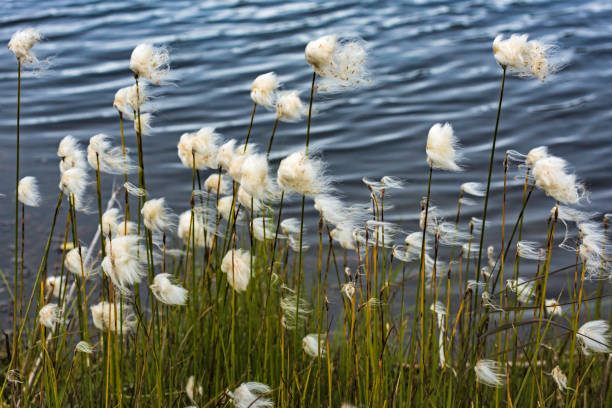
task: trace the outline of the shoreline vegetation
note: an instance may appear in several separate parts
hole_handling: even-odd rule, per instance
[[[35,177],[20,177],[20,114],[23,70],[41,65],[32,48],[44,38],[32,27],[16,32],[7,45],[17,60],[14,275],[5,279],[13,308],[12,333],[6,336],[7,359],[0,361],[0,407],[87,407],[413,407],[577,407],[610,406],[611,335],[605,299],[611,270],[608,246],[608,220],[585,210],[589,194],[565,161],[541,145],[525,153],[496,151],[505,90],[516,76],[544,80],[555,71],[550,46],[525,35],[498,36],[493,42],[493,55],[500,68],[500,91],[486,180],[463,183],[457,193],[456,218],[445,221],[430,191],[441,172],[461,172],[464,155],[451,123],[434,123],[423,142],[428,169],[418,231],[409,232],[385,219],[390,194],[402,196],[401,178],[363,179],[371,201],[350,205],[342,200],[320,152],[311,149],[311,125],[318,95],[360,88],[366,93],[371,80],[368,64],[368,44],[360,39],[327,35],[307,43],[304,57],[313,70],[309,93],[303,101],[298,91],[284,88],[274,71],[257,76],[252,84],[249,128],[231,140],[209,126],[181,136],[176,149],[179,159],[191,176],[191,195],[178,215],[167,206],[162,191],[147,190],[144,154],[151,129],[150,89],[170,83],[170,57],[166,48],[144,43],[134,48],[129,63],[135,83],[115,93],[118,137],[93,135],[85,148],[72,135],[61,139],[58,148],[60,182],[56,207],[36,275],[25,286],[23,266],[25,247],[30,241],[26,211],[36,211],[41,199]],[[304,146],[285,157],[276,169],[267,161],[285,122],[305,122]],[[544,228],[539,242],[522,240],[523,218],[536,194],[551,202],[551,213],[542,215]],[[251,128],[262,108],[276,112],[264,152],[251,142]],[[489,200],[501,200],[501,235],[485,237]],[[63,239],[61,259],[53,275],[47,263],[53,237]],[[301,201],[301,217],[287,218],[282,206],[292,197]],[[79,222],[96,222],[99,230],[91,240],[79,235]],[[304,210],[312,204],[321,216],[317,225],[304,225]],[[517,175],[523,185],[521,197],[507,195],[509,179]],[[560,293],[552,293],[547,283],[553,274],[567,282]],[[482,206],[482,217],[467,219],[461,212],[466,205]],[[124,184],[105,197],[101,187],[120,177]],[[556,264],[558,251],[568,251],[575,261],[568,265]],[[521,208],[517,218],[507,216],[508,203]],[[492,194],[491,181],[504,182],[501,194]],[[317,242],[305,242],[305,229],[317,232]],[[129,137],[136,138],[136,154],[125,147]],[[59,219],[60,208],[68,208],[67,220]],[[330,297],[343,299],[340,305],[330,305]]]

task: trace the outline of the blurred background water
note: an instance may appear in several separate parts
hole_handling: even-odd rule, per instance
[[[60,138],[71,133],[85,144],[92,135],[103,132],[119,143],[119,121],[112,104],[115,91],[134,82],[128,66],[131,50],[143,41],[166,45],[170,49],[173,84],[156,89],[154,133],[144,141],[147,182],[151,197],[165,196],[176,213],[189,209],[191,172],[181,166],[175,150],[180,134],[211,124],[226,138],[245,139],[252,104],[249,95],[250,82],[261,73],[276,71],[286,89],[299,89],[307,100],[312,69],[304,62],[303,49],[309,40],[328,33],[360,36],[371,44],[372,87],[330,96],[316,96],[311,140],[327,162],[340,193],[349,203],[367,203],[369,194],[361,179],[392,175],[404,179],[406,188],[394,191],[386,202],[395,206],[384,215],[407,232],[416,230],[421,197],[426,193],[427,169],[424,150],[428,128],[436,122],[451,121],[466,153],[464,173],[434,173],[432,199],[446,217],[453,218],[460,184],[467,181],[485,182],[501,74],[490,51],[493,38],[498,34],[523,33],[558,45],[556,59],[563,68],[544,83],[512,77],[507,81],[497,152],[486,242],[499,248],[501,216],[502,161],[505,150],[514,149],[523,152],[540,145],[548,145],[552,153],[568,159],[591,193],[591,203],[583,207],[603,214],[611,209],[610,171],[612,167],[610,138],[612,57],[612,1],[511,1],[467,0],[445,1],[217,1],[119,2],[59,0],[43,1],[4,0],[0,13],[0,38],[5,44],[16,30],[33,25],[45,35],[45,41],[34,48],[40,59],[51,58],[51,65],[42,74],[25,73],[22,84],[21,174],[38,177],[43,199],[41,208],[26,208],[26,276],[31,280],[40,261],[57,198],[59,172],[56,151]],[[10,278],[12,271],[16,73],[15,57],[5,48],[0,54],[0,193],[7,195],[0,200],[0,267]],[[554,201],[537,190],[527,208],[525,237],[543,244],[546,220]],[[291,151],[304,145],[305,122],[279,125],[272,156],[274,166]],[[274,113],[258,110],[251,139],[265,148],[273,123]],[[520,208],[522,184],[511,180],[522,172],[513,169],[508,196],[508,218],[513,223]],[[97,216],[79,214],[80,235],[86,243],[96,230]],[[4,284],[0,284],[0,314],[9,316],[10,300]],[[310,239],[315,241],[317,215],[311,204],[307,208]],[[464,208],[463,225],[481,213],[481,205]],[[568,265],[573,255],[560,253],[553,260],[553,268]],[[292,200],[284,214],[298,216],[299,200]],[[109,196],[113,181],[108,175],[103,176],[105,198]],[[561,289],[566,283],[559,276],[551,281],[552,289]],[[128,127],[128,145],[135,149],[134,135]],[[60,216],[56,231],[64,231],[65,215]],[[51,274],[57,261],[54,251],[48,265]],[[525,275],[534,275],[534,264],[526,264]]]

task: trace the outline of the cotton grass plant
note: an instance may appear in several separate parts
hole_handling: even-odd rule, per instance
[[[502,69],[502,82],[487,179],[464,181],[459,171],[471,165],[456,137],[466,132],[447,123],[434,124],[422,138],[423,164],[428,166],[427,191],[422,200],[413,200],[416,222],[390,223],[390,197],[406,199],[401,178],[365,178],[361,203],[348,203],[328,171],[324,152],[310,148],[314,96],[357,88],[365,94],[370,81],[366,41],[329,34],[307,43],[304,57],[312,69],[308,106],[295,91],[285,90],[274,72],[258,75],[249,87],[252,107],[247,135],[226,135],[207,125],[177,137],[177,155],[191,181],[177,208],[169,208],[162,191],[146,191],[143,151],[149,122],[148,86],[169,82],[168,49],[146,43],[136,46],[129,61],[136,83],[115,93],[113,104],[120,118],[120,136],[94,135],[85,151],[76,138],[68,135],[59,142],[59,196],[30,296],[23,296],[25,205],[36,211],[41,198],[34,178],[19,178],[19,143],[17,148],[15,268],[13,292],[13,329],[1,377],[0,406],[130,406],[265,407],[578,406],[610,406],[611,331],[606,311],[610,267],[607,220],[585,210],[587,189],[565,160],[552,155],[556,147],[538,146],[527,152],[507,151],[500,174],[493,170],[506,72],[544,80],[556,70],[548,57],[551,47],[522,35],[495,38],[492,55]],[[306,119],[304,147],[288,154],[277,165],[269,160],[275,136],[282,137],[280,122],[297,122]],[[42,37],[33,29],[17,33],[9,44],[19,66],[37,61],[30,48]],[[433,172],[449,171],[458,179],[457,202],[442,203],[432,196]],[[523,240],[523,219],[531,198],[551,201],[551,212],[528,214],[541,222],[541,236]],[[271,135],[255,140],[252,130],[258,105],[275,112]],[[501,236],[485,235],[488,200],[501,200]],[[284,216],[283,205],[292,195],[301,199],[300,217]],[[114,176],[122,179],[123,198],[117,202],[118,188],[108,198],[102,193]],[[63,241],[53,275],[48,261],[52,240]],[[132,164],[125,137],[135,133],[139,165]],[[484,206],[481,220],[461,213],[464,206]],[[80,234],[84,222],[99,225],[91,241]],[[64,229],[55,228],[63,202],[69,208]],[[311,205],[320,218],[315,225],[306,225],[305,211]],[[551,276],[567,278],[560,292],[548,287]],[[93,197],[91,171],[95,172],[97,215],[87,206]],[[501,194],[491,193],[492,180],[504,182]],[[514,175],[522,182],[517,195],[508,179]],[[514,220],[506,208],[521,208]],[[124,127],[123,118],[134,120],[134,127]],[[130,180],[138,172],[138,185]],[[307,240],[306,229],[316,240]]]

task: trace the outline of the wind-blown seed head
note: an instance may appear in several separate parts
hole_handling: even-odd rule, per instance
[[[159,84],[169,73],[169,57],[168,50],[163,47],[154,47],[152,44],[144,43],[139,45],[132,51],[130,62],[130,68],[136,76],[147,79],[155,84]]]
[[[18,31],[13,34],[8,44],[8,48],[22,64],[34,64],[38,61],[32,49],[35,44],[41,41],[43,37],[36,29],[30,27],[19,31]]]
[[[232,208],[233,196],[226,196],[221,198],[220,198],[218,203],[217,206],[218,211],[221,217],[224,218],[229,221],[231,214]]]
[[[130,106],[129,99],[130,87],[124,87],[117,90],[114,97],[113,106],[118,112],[130,119],[134,118],[133,117],[133,110]]]
[[[273,219],[267,217],[265,218],[260,217],[252,219],[253,231],[253,235],[255,239],[262,242],[266,240],[274,239],[275,235],[275,225]]]
[[[63,172],[60,180],[59,187],[67,196],[73,196],[76,210],[86,210],[85,191],[89,181],[87,173],[81,167],[73,167]]]
[[[80,341],[76,344],[75,349],[76,350],[74,351],[88,354],[92,354],[94,350],[94,346],[93,346],[89,343],[85,341]]]
[[[337,225],[334,229],[329,232],[333,240],[339,243],[342,248],[349,250],[354,250],[356,243],[354,232],[354,225],[351,223],[346,224],[342,223]]]
[[[504,375],[501,371],[500,364],[496,361],[488,359],[482,359],[478,360],[474,368],[476,374],[476,378],[478,382],[488,386],[495,387],[501,387],[504,383]]]
[[[543,261],[546,256],[546,252],[542,248],[538,248],[536,242],[530,241],[517,241],[517,255],[523,259],[527,259],[539,261]]]
[[[562,372],[560,367],[558,365],[553,368],[551,374],[560,391],[564,392],[567,388],[567,378],[563,372]]]
[[[545,302],[546,311],[549,316],[562,316],[563,314],[563,309],[556,299],[546,299]]]
[[[41,199],[36,178],[31,176],[26,176],[21,179],[18,184],[18,198],[21,203],[25,205],[35,207],[39,207]]]
[[[234,156],[236,141],[235,139],[231,139],[222,145],[221,145],[217,153],[217,159],[218,165],[227,171],[229,168]]]
[[[157,199],[150,199],[145,202],[142,207],[141,212],[145,226],[150,230],[154,232],[163,232],[168,230],[172,225],[172,214],[170,210],[166,205],[165,198],[159,198]]]
[[[461,186],[461,191],[466,194],[472,195],[478,197],[483,197],[485,194],[485,189],[483,184],[482,183],[472,182],[466,182],[468,183],[463,183]]]
[[[251,95],[252,102],[270,109],[274,106],[274,102],[276,95],[276,91],[280,85],[278,78],[274,72],[269,72],[256,77],[252,84],[250,96]]]
[[[530,167],[533,168],[538,161],[547,157],[548,157],[548,150],[546,146],[540,146],[530,150],[527,155],[525,159],[525,164]]]
[[[249,210],[252,208],[254,212],[259,212],[262,208],[263,204],[259,199],[252,197],[241,185],[238,189],[237,196],[238,202],[245,208]]]
[[[444,327],[444,319],[446,318],[447,312],[445,305],[441,302],[439,301],[435,301],[437,302],[432,303],[430,307],[430,311],[436,315],[438,327],[441,329],[445,328]]]
[[[577,339],[582,347],[582,350],[585,355],[589,355],[592,353],[604,353],[608,354],[612,351],[610,348],[610,341],[612,336],[608,322],[604,320],[595,320],[584,323],[577,331]]]
[[[545,191],[547,195],[564,204],[572,203],[577,203],[585,194],[584,186],[576,180],[576,175],[567,173],[567,162],[559,157],[552,156],[539,159],[535,164],[533,170],[533,174],[535,178],[537,187]]]
[[[206,191],[211,192],[217,193],[217,192],[221,195],[227,194],[231,192],[231,181],[225,176],[217,174],[211,174],[205,181],[204,185]]]
[[[38,316],[38,320],[40,324],[50,329],[54,329],[56,325],[60,320],[60,311],[57,304],[47,304],[40,309]]]
[[[324,174],[325,166],[323,162],[320,158],[308,155],[308,157],[302,150],[291,154],[282,160],[278,168],[277,177],[279,185],[285,192],[292,193],[292,192],[308,196],[314,196],[326,193],[331,190],[331,182],[328,177]]]
[[[506,287],[510,290],[516,294],[519,301],[524,304],[528,303],[535,292],[533,282],[528,282],[523,279],[519,277],[515,280],[506,280]]]
[[[269,165],[266,156],[262,154],[253,154],[245,158],[240,171],[241,177],[239,181],[242,188],[256,199],[263,201],[268,201],[274,199],[278,196],[278,187],[272,178],[269,173]]]
[[[601,224],[595,222],[579,220],[577,225],[580,235],[580,241],[579,252],[581,259],[585,265],[586,272],[589,277],[608,277],[610,268],[605,251],[606,245],[606,236],[602,228]]]
[[[116,174],[131,173],[136,171],[138,167],[132,164],[130,159],[126,154],[124,157],[122,147],[112,147],[107,135],[103,134],[98,134],[90,138],[90,142],[87,149],[87,159],[91,167],[95,170],[99,169],[100,172],[112,174]]]
[[[276,110],[276,116],[279,121],[286,122],[296,122],[302,119],[302,118],[305,113],[305,108],[299,96],[299,91],[284,91],[279,93],[275,104]]]
[[[349,211],[345,207],[341,200],[331,195],[321,194],[314,197],[314,206],[321,216],[328,224],[337,225],[343,222],[349,215]]]
[[[60,289],[65,291],[65,280],[63,276],[50,276],[46,278],[45,286],[52,292],[54,297],[59,297],[60,293]]]
[[[86,168],[85,156],[83,151],[78,146],[77,140],[72,136],[68,135],[61,140],[58,146],[57,154],[61,159],[59,167],[62,173],[69,169],[77,167],[82,169]]]
[[[106,237],[110,236],[116,233],[119,222],[119,209],[115,208],[111,208],[103,213],[102,218],[103,235]]]
[[[328,35],[308,43],[305,52],[307,61],[321,78],[317,86],[317,92],[334,92],[367,85],[371,83],[367,63],[367,54],[368,44],[362,39],[357,37],[340,39],[335,35]]]
[[[148,113],[141,113],[139,117],[135,117],[133,122],[134,126],[134,131],[143,135],[150,135],[153,130],[151,123],[152,118],[152,114]]]
[[[242,166],[245,160],[249,157],[254,154],[254,147],[252,144],[248,144],[246,150],[245,150],[243,145],[236,147],[232,156],[230,164],[228,170],[227,168],[228,173],[233,180],[237,182],[240,182],[242,175]]]
[[[197,169],[218,168],[217,158],[219,147],[220,135],[215,132],[215,128],[211,127],[203,127],[198,132],[192,133],[184,133],[181,137],[177,147],[178,149],[178,155],[181,161],[186,167],[191,168],[196,167]]]
[[[250,263],[250,256],[249,251],[237,249],[230,249],[223,258],[221,266],[221,271],[226,274],[226,277],[228,282],[236,292],[242,292],[246,291],[251,276]]]
[[[188,291],[179,285],[173,284],[170,279],[171,275],[167,273],[156,274],[154,278],[154,283],[150,285],[150,288],[155,297],[161,302],[168,305],[184,305],[186,302]]]
[[[461,167],[456,162],[461,160],[461,154],[457,152],[458,142],[454,134],[452,126],[448,123],[443,124],[437,123],[430,128],[428,135],[426,149],[428,163],[432,168],[437,169],[453,171],[462,171]]]
[[[74,248],[66,253],[64,261],[64,265],[68,271],[76,276],[87,279],[92,273],[91,266],[85,263],[85,259],[87,258],[87,247],[81,247],[79,248]]]
[[[93,323],[96,328],[103,331],[108,330],[115,332],[121,332],[125,334],[131,332],[136,328],[137,322],[136,318],[130,306],[125,304],[118,308],[116,304],[104,301],[90,307]]]
[[[196,389],[195,386],[195,378],[192,374],[188,379],[185,389],[185,391],[189,398],[191,402],[195,403],[195,396],[196,390],[199,395],[203,395],[203,389],[201,385]]]
[[[303,326],[306,320],[312,311],[308,302],[305,298],[301,297],[299,299],[294,291],[285,287],[286,294],[281,299],[280,304],[282,315],[281,323],[286,330],[296,330],[296,328]]]
[[[198,247],[205,247],[206,245],[210,246],[212,243],[212,235],[207,233],[205,226],[201,217],[194,213],[193,218],[193,224],[192,221],[192,215],[191,210],[185,210],[179,217],[177,235],[186,243],[191,243],[195,236],[195,245]]]
[[[117,227],[116,232],[118,236],[124,236],[133,235],[137,233],[137,227],[136,223],[131,221],[125,220],[124,220],[119,223],[118,223]]]
[[[300,247],[300,221],[296,218],[289,218],[283,220],[280,225],[281,230],[285,235],[279,235],[280,238],[287,237],[289,245],[292,250],[299,253]],[[301,246],[302,251],[306,251],[310,246],[302,238]]]
[[[135,235],[128,235],[126,236],[118,236],[111,240],[106,240],[106,255],[102,262],[102,267],[104,272],[121,292],[129,293],[129,286],[138,284],[145,275],[142,265],[142,258],[146,253],[140,242],[140,237]]]
[[[306,335],[302,340],[302,347],[305,353],[309,356],[315,358],[324,356],[326,349],[326,338],[325,334],[310,333]]]
[[[226,393],[230,398],[236,408],[274,408],[274,401],[264,396],[272,392],[271,391],[270,387],[262,383],[254,382],[243,383],[232,392],[228,390]]]
[[[512,72],[516,72],[520,76],[532,76],[536,77],[542,81],[556,68],[551,65],[549,60],[548,53],[552,47],[539,41],[535,40],[528,41],[528,35],[525,34],[521,35],[514,34],[505,40],[503,35],[498,35],[493,42],[493,48],[494,56],[498,64]]]
[[[352,281],[347,283],[343,284],[341,290],[342,294],[345,295],[348,299],[352,301],[356,291],[355,285]]]
[[[337,35],[334,34],[330,35],[326,35],[315,40],[310,41],[305,48],[305,56],[307,61],[319,75],[321,75],[326,72],[327,67],[332,64],[332,60],[333,54],[337,46]]]

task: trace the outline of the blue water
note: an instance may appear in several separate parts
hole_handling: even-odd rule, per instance
[[[51,58],[51,64],[42,74],[24,74],[22,94],[22,174],[38,177],[44,202],[40,208],[27,210],[27,277],[38,266],[58,193],[57,142],[69,133],[86,143],[90,136],[102,132],[119,141],[118,115],[112,106],[115,90],[133,83],[128,65],[131,49],[144,40],[170,48],[173,84],[156,89],[154,134],[144,140],[149,194],[166,197],[177,213],[189,207],[191,172],[180,165],[175,146],[181,134],[210,124],[226,137],[244,140],[252,107],[248,90],[255,75],[274,70],[288,89],[299,89],[306,99],[312,71],[304,61],[303,50],[309,40],[329,32],[363,37],[371,46],[371,68],[375,82],[371,87],[332,96],[316,96],[312,133],[313,145],[320,150],[346,202],[367,202],[368,194],[361,177],[399,176],[406,181],[406,189],[394,193],[387,203],[396,207],[386,212],[386,220],[400,222],[404,231],[415,231],[421,197],[425,194],[427,169],[424,150],[428,128],[435,122],[451,121],[465,150],[465,171],[458,174],[435,172],[431,199],[452,219],[461,182],[485,180],[501,75],[490,48],[496,34],[524,33],[557,44],[556,60],[563,68],[544,83],[512,77],[507,81],[498,146],[487,242],[499,248],[501,204],[501,161],[507,148],[525,152],[538,145],[548,145],[552,153],[566,158],[591,191],[591,203],[584,208],[604,213],[610,210],[612,157],[610,138],[612,87],[612,2],[605,0],[581,1],[353,1],[291,2],[261,1],[157,2],[41,1],[33,2],[4,0],[0,13],[0,39],[6,43],[15,30],[33,25],[45,35],[45,41],[34,48],[40,59]],[[0,235],[5,243],[0,250],[0,268],[12,276],[16,62],[6,48],[0,52],[0,192],[7,196],[0,200]],[[526,218],[526,237],[543,243],[546,218],[554,202],[538,190],[530,203]],[[272,156],[275,165],[290,151],[304,144],[305,127],[303,123],[279,125]],[[260,109],[255,120],[253,140],[265,147],[272,127],[273,114]],[[508,191],[508,219],[514,220],[520,205],[521,186],[514,181]],[[87,240],[96,229],[96,215],[79,215],[80,236]],[[7,312],[9,300],[4,284],[0,284],[0,312]],[[311,237],[316,231],[316,212],[309,204],[307,214]],[[465,207],[463,225],[472,216],[480,216],[481,206]],[[298,215],[297,199],[289,203],[285,215]],[[108,175],[103,180],[106,198],[114,181]],[[564,280],[558,277],[551,285],[562,289]],[[58,231],[64,229],[64,214],[58,223]],[[135,146],[133,135],[128,132],[129,145]],[[556,266],[566,265],[560,254]],[[48,267],[54,269],[55,251]],[[510,180],[521,172],[513,170]]]

